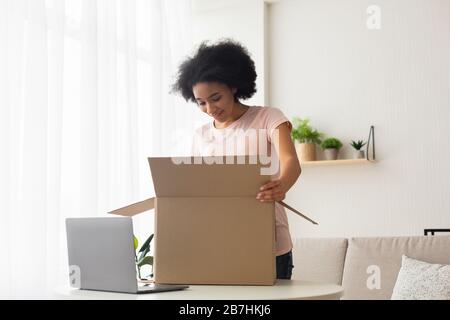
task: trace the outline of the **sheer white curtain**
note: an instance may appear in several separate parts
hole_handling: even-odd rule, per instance
[[[67,279],[67,259],[64,221],[66,217],[94,216],[105,215],[108,210],[151,196],[153,191],[146,156],[182,154],[189,149],[190,139],[181,140],[178,131],[191,132],[203,119],[193,106],[187,105],[179,98],[169,94],[170,86],[180,60],[192,51],[190,32],[190,2],[186,0],[0,0],[0,222],[0,297],[47,297],[58,284]],[[147,214],[135,220],[136,232],[144,234],[152,230],[153,215]]]

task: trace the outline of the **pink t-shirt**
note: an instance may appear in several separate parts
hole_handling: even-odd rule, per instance
[[[248,109],[241,117],[226,128],[220,129],[215,128],[213,121],[210,122],[197,129],[193,140],[192,151],[192,155],[197,156],[201,156],[250,155],[251,156],[263,154],[269,156],[273,155],[272,160],[278,161],[278,157],[272,144],[272,140],[277,138],[275,129],[281,124],[287,122],[292,129],[292,126],[288,119],[279,109],[271,107],[259,107],[255,106]],[[292,248],[292,242],[289,231],[288,221],[285,210],[279,203],[275,203],[276,231],[276,256],[289,252]],[[272,176],[276,179],[279,175],[279,170]]]

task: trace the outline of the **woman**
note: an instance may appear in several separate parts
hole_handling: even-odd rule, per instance
[[[301,172],[300,166],[291,137],[292,125],[279,109],[268,107],[251,106],[245,105],[241,101],[252,97],[256,92],[256,76],[255,65],[246,49],[240,44],[231,40],[225,40],[212,45],[203,42],[194,56],[187,59],[180,66],[176,82],[173,87],[173,91],[180,93],[188,101],[196,103],[201,111],[212,117],[213,121],[198,129],[193,146],[193,155],[210,156],[237,155],[252,155],[260,152],[259,147],[250,150],[249,142],[230,144],[230,139],[236,139],[234,132],[239,132],[244,140],[252,137],[267,144],[265,150],[274,150],[279,161],[279,170],[277,175],[257,191],[257,199],[263,202],[280,201],[284,199],[287,192],[297,180]],[[290,279],[292,272],[292,246],[287,217],[284,209],[279,203],[275,203],[276,217],[276,266],[278,279]],[[258,132],[258,137],[246,133],[251,132]]]

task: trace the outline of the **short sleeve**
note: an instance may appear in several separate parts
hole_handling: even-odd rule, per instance
[[[274,131],[278,126],[286,122],[287,122],[290,129],[291,131],[292,129],[292,124],[289,120],[283,113],[282,111],[277,108],[270,107],[266,107],[266,111],[267,115],[266,119],[267,121],[267,125],[266,127],[268,131],[268,136],[269,142],[271,142]]]

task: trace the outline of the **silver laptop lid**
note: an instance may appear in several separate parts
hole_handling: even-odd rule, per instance
[[[132,221],[130,217],[109,218],[70,218],[66,219],[66,226],[69,264],[71,272],[71,285],[78,288],[85,289],[133,293],[137,292],[137,283],[134,250]]]

